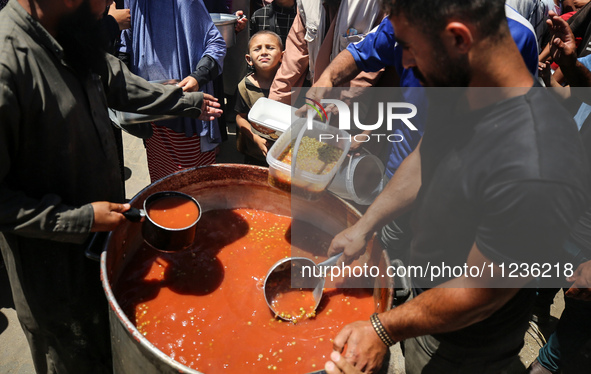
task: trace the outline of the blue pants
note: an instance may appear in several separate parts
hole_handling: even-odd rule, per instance
[[[555,331],[550,337],[547,343],[540,349],[538,359],[541,365],[553,372],[558,372],[566,361],[572,358],[579,350],[591,337],[591,302],[583,301],[565,297],[565,309],[562,315]]]

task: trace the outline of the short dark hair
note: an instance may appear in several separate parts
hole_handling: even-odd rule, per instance
[[[504,35],[508,30],[503,0],[383,0],[384,9],[388,15],[398,15],[402,13],[407,20],[430,34],[436,34],[440,32],[444,29],[448,22],[455,19],[459,21],[468,22],[476,26],[476,28],[481,37],[485,38],[489,37],[496,39]]]
[[[248,48],[248,52],[250,52],[250,45],[253,39],[257,36],[266,34],[274,36],[276,38],[282,52],[284,48],[283,42],[280,36],[276,33],[272,31],[268,30],[260,30],[250,37],[247,48]]]

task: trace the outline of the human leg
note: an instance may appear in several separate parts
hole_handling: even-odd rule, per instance
[[[565,362],[571,359],[585,343],[591,339],[591,302],[578,300],[566,297],[565,300],[565,308],[555,331],[550,337],[547,343],[539,350],[538,362],[545,368],[554,373],[559,372]]]
[[[559,288],[538,288],[536,293],[536,297],[532,313],[532,321],[539,325],[549,324],[550,320],[550,308],[554,301],[554,298],[560,290]]]
[[[108,313],[108,305],[100,282],[99,267],[98,263],[85,258],[83,245],[79,245],[16,237],[5,234],[0,236],[0,247],[7,266],[16,312],[30,347],[37,374],[76,374],[80,373],[99,374],[108,374],[112,372],[112,367]]]
[[[410,245],[412,237],[410,229],[410,214],[409,212],[384,226],[381,230],[379,237],[381,245],[387,252],[392,262],[391,266],[401,266],[408,263],[410,252]],[[407,300],[410,294],[410,281],[408,278],[402,279],[397,277],[394,281],[395,287],[395,297],[394,304],[398,305]]]

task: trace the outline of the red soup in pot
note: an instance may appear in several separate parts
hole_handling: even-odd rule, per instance
[[[199,216],[199,209],[195,202],[186,198],[178,196],[171,196],[157,199],[147,207],[147,214],[153,222],[161,226],[172,229],[180,229],[188,227],[195,223],[195,222]]]
[[[161,253],[146,246],[139,249],[124,270],[114,287],[115,296],[128,317],[145,337],[160,350],[182,364],[207,374],[226,373],[263,373],[267,372],[302,374],[322,369],[332,350],[332,340],[344,325],[359,320],[368,320],[375,309],[371,289],[340,289],[326,288],[315,317],[301,319],[296,324],[275,318],[265,302],[262,286],[268,271],[279,259],[291,256],[309,257],[316,262],[324,260],[332,236],[308,224],[264,211],[249,209],[207,211],[197,225],[197,236],[201,239],[183,252]],[[300,299],[295,304],[307,309],[309,301]],[[297,235],[291,235],[292,228],[297,225]]]

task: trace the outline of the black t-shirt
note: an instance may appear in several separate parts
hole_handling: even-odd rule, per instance
[[[567,112],[542,88],[535,87],[525,95],[509,99],[471,113],[453,113],[448,118],[433,104],[434,114],[426,127],[421,146],[421,163],[422,185],[416,200],[412,221],[413,235],[411,265],[463,266],[474,243],[487,258],[497,263],[532,263],[555,262],[563,242],[586,205],[588,186],[587,162],[576,126]],[[514,299],[486,320],[459,331],[440,336],[457,344],[469,346],[481,341],[484,335],[488,345],[493,346],[504,338],[508,331],[521,330],[526,323],[533,290],[522,290]],[[415,277],[413,281],[418,290],[433,287],[451,278],[438,278],[432,283]]]
[[[589,207],[579,220],[572,231],[569,239],[577,245],[581,252],[579,259],[573,259],[575,262],[583,257],[591,260],[591,207]],[[587,160],[591,166],[591,117],[584,122],[581,128],[580,132],[584,148],[587,154]]]

